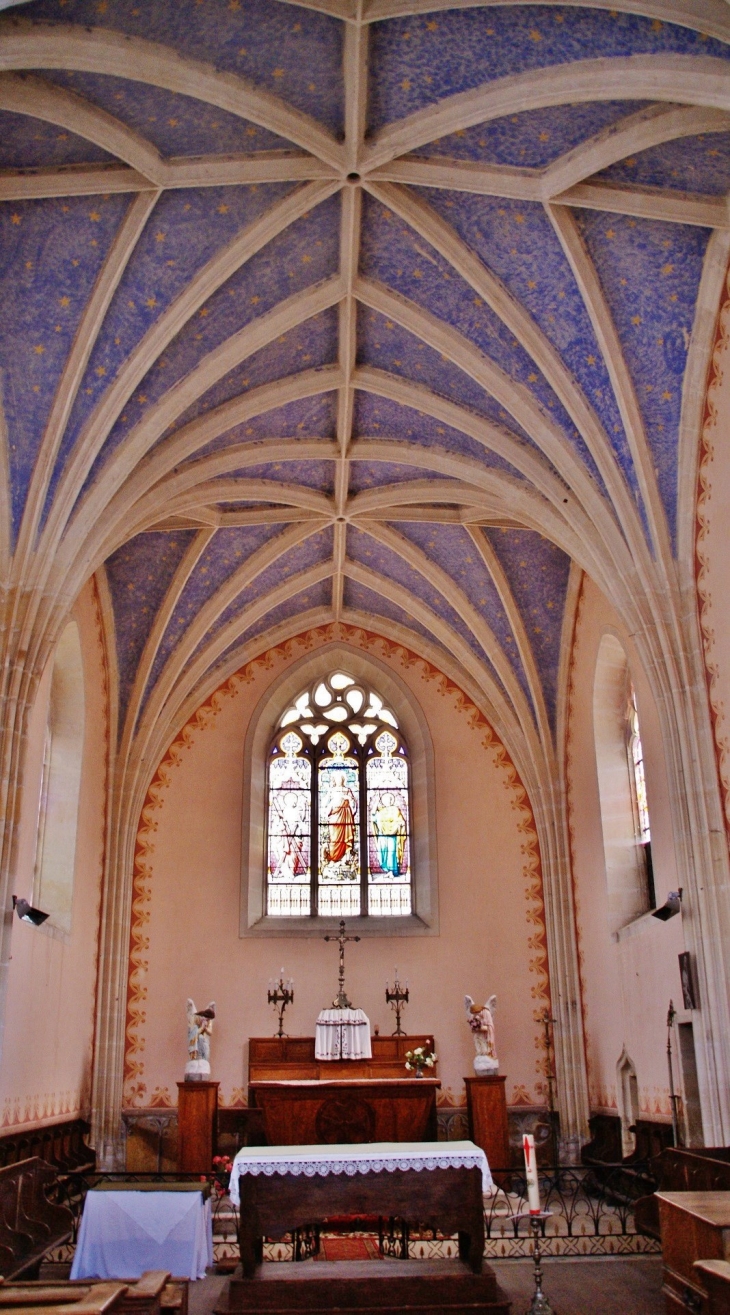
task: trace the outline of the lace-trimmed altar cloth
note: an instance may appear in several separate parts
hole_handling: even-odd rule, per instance
[[[369,1019],[361,1009],[340,1009],[331,1008],[321,1010],[316,1020],[315,1039],[315,1058],[320,1061],[335,1060],[355,1060],[372,1058],[372,1054]]]
[[[417,1142],[411,1143],[371,1143],[359,1145],[252,1147],[240,1150],[233,1161],[228,1194],[235,1206],[240,1204],[239,1177],[245,1174],[260,1175],[289,1174],[309,1177],[345,1174],[349,1175],[410,1170],[417,1172],[449,1168],[479,1168],[482,1175],[482,1190],[486,1195],[492,1188],[492,1179],[485,1152],[472,1142],[466,1140],[444,1143]]]

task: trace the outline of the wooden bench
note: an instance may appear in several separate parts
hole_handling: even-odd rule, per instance
[[[58,1177],[56,1168],[36,1156],[0,1169],[0,1272],[6,1279],[23,1275],[36,1276],[45,1255],[52,1248],[72,1238],[74,1222],[72,1213],[67,1207],[52,1203],[48,1197],[48,1190],[57,1185]]]
[[[697,1271],[699,1284],[708,1295],[704,1308],[703,1315],[728,1315],[730,1311],[730,1263],[724,1260],[698,1260],[694,1265],[693,1270]]]
[[[24,1315],[105,1315],[113,1310],[117,1311],[127,1291],[127,1285],[116,1281],[98,1283],[84,1289],[84,1294],[77,1299],[58,1304],[54,1303],[44,1303],[44,1285],[39,1285],[36,1296],[37,1304],[23,1305]]]
[[[657,1191],[677,1192],[724,1191],[730,1190],[730,1150],[726,1148],[666,1148],[653,1164],[658,1182]],[[635,1224],[638,1232],[661,1240],[658,1200],[655,1193],[638,1198],[634,1205]]]
[[[126,1290],[114,1308],[123,1315],[188,1315],[188,1279],[171,1277],[168,1271],[147,1271],[137,1280],[120,1278],[114,1281],[126,1284]],[[0,1315],[4,1308],[27,1307],[42,1304],[46,1306],[77,1303],[86,1298],[96,1284],[92,1279],[71,1280],[0,1282]]]

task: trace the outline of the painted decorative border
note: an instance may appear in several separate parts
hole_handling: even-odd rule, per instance
[[[89,1117],[91,1105],[91,1075],[93,1071],[95,1038],[94,1013],[96,989],[92,998],[88,1057],[83,1069],[85,1075],[81,1089],[7,1097],[3,1102],[0,1125],[4,1133],[9,1134],[20,1128],[34,1129],[71,1117]],[[92,577],[90,584],[90,600],[97,651],[103,714],[103,767],[100,859],[96,898],[95,919],[97,930],[100,924],[103,879],[106,863],[109,752],[110,744],[109,703],[109,680],[106,645],[101,606],[96,579]],[[98,985],[99,941],[98,934],[95,978]]]
[[[512,808],[518,813],[528,922],[532,929],[528,941],[535,1022],[542,1022],[543,1014],[551,1007],[541,861],[535,819],[526,789],[504,745],[473,701],[441,671],[415,652],[374,632],[337,622],[308,630],[259,655],[227,679],[199,707],[169,746],[152,778],[140,814],[135,847],[130,936],[123,1101],[124,1110],[143,1107],[170,1108],[174,1103],[167,1088],[158,1088],[148,1097],[145,1077],[143,1028],[146,1018],[148,953],[152,873],[151,860],[155,845],[156,819],[174,770],[202,731],[209,727],[226,704],[245,684],[250,684],[261,669],[272,669],[275,658],[288,661],[304,652],[340,640],[398,662],[404,668],[418,669],[423,680],[435,683],[440,696],[453,696],[455,711],[466,714],[470,727],[482,733],[482,747],[493,751],[495,764],[505,772],[505,787],[513,792]],[[221,1096],[221,1105],[240,1108],[246,1104],[245,1088],[235,1088],[228,1098]],[[531,1105],[534,1098],[522,1084],[512,1091],[510,1104]],[[540,1052],[534,1067],[541,1080],[546,1074],[546,1059],[541,1037],[536,1034],[535,1047]],[[535,1084],[536,1093],[543,1095],[547,1086],[542,1080]]]
[[[714,449],[713,435],[718,422],[715,398],[724,380],[723,360],[730,342],[730,268],[725,287],[726,297],[719,310],[706,394],[700,445],[696,510],[695,571],[698,612],[702,638],[705,672],[714,742],[718,780],[722,799],[727,841],[730,848],[730,737],[725,729],[726,713],[719,686],[719,667],[715,655],[715,634],[711,616],[712,598],[709,583],[709,565],[707,553],[707,541],[709,533],[709,501],[711,496]]]
[[[575,832],[575,820],[576,812],[574,761],[575,687],[577,668],[580,655],[581,625],[587,597],[585,586],[587,577],[583,573],[576,603],[569,667],[565,747],[566,809],[572,887],[574,907],[581,1012],[583,1027],[590,1114],[616,1114],[618,1107],[616,1086],[602,1086],[597,1082],[590,1030],[587,1023],[586,964],[581,932],[581,903],[576,877],[577,866]],[[642,1089],[640,1112],[642,1118],[663,1120],[671,1118],[671,1105],[666,1091],[662,1088]]]
[[[585,583],[587,578],[583,572],[580,582],[574,615],[569,666],[564,758],[565,762],[566,797],[566,813],[569,848],[571,885],[573,900],[581,1015],[583,1032],[590,1107],[592,1112],[608,1103],[608,1108],[614,1111],[616,1107],[615,1093],[612,1104],[607,1094],[597,1092],[593,1086],[592,1074],[595,1070],[592,1061],[591,1042],[586,1015],[586,986],[585,953],[581,932],[581,903],[576,878],[577,861],[576,854],[575,828],[574,779],[573,770],[575,686],[579,647],[579,635],[586,599]]]

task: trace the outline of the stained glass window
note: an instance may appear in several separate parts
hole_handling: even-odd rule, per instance
[[[308,758],[301,756],[303,741],[294,731],[283,734],[275,747],[269,769],[268,868],[268,889],[267,912],[275,916],[300,916],[309,914],[311,907],[311,790],[312,765]]]
[[[642,844],[651,841],[650,824],[646,788],[643,751],[640,733],[638,710],[635,691],[631,685],[629,700],[629,750],[633,775],[637,817],[637,837]]]
[[[376,756],[370,757],[366,765],[368,820],[368,912],[380,916],[403,916],[411,913],[408,778],[408,765],[405,757],[397,753],[398,741],[392,733],[384,731],[375,740]]]
[[[378,692],[339,669],[320,679],[295,699],[282,717],[270,751],[268,783],[268,830],[267,913],[279,917],[323,916],[332,917],[367,916],[387,917],[410,916],[412,909],[409,768],[407,747],[401,736],[397,719]]]

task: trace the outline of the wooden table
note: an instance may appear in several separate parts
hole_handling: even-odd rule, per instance
[[[440,1087],[439,1079],[428,1078],[344,1079],[329,1080],[252,1082],[249,1087],[249,1107],[261,1109],[266,1138],[270,1146],[310,1144],[328,1145],[346,1143],[435,1141],[437,1136],[436,1111],[436,1093]]]
[[[701,1275],[693,1266],[697,1260],[730,1260],[730,1191],[695,1192],[658,1192],[656,1196],[659,1206],[664,1272],[663,1290],[668,1313],[702,1309],[708,1294],[701,1285]]]
[[[483,1176],[481,1167],[429,1167],[356,1170],[359,1162],[364,1168],[392,1158],[398,1146],[327,1148],[331,1165],[340,1149],[354,1171],[325,1171],[323,1149],[316,1146],[296,1146],[297,1164],[307,1165],[298,1172],[244,1172],[231,1182],[231,1199],[240,1201],[240,1252],[244,1277],[253,1278],[258,1264],[262,1259],[264,1237],[278,1238],[298,1228],[320,1224],[328,1218],[345,1215],[394,1217],[459,1236],[459,1255],[475,1273],[481,1273],[484,1247]],[[404,1159],[413,1151],[423,1159],[456,1158],[465,1147],[464,1157],[479,1162],[482,1153],[470,1142],[433,1147],[404,1148]],[[242,1159],[258,1169],[257,1158],[267,1156],[266,1168],[278,1162],[287,1165],[287,1147],[265,1149],[251,1148],[239,1153],[233,1170]]]

